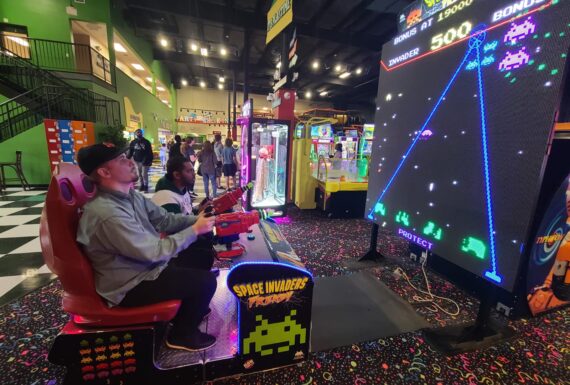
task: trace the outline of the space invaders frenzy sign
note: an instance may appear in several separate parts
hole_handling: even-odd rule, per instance
[[[489,0],[425,1],[424,6],[439,7],[439,11],[419,18],[408,28],[383,46],[378,93],[366,215],[371,220],[463,269],[511,292],[515,290],[519,268],[527,253],[529,228],[540,187],[541,175],[565,76],[570,42],[570,2],[555,0]]]
[[[232,270],[227,279],[228,287],[239,301],[239,332],[238,351],[244,371],[257,371],[269,368],[297,363],[306,359],[309,350],[313,281],[309,273],[285,264],[271,263],[243,263]]]

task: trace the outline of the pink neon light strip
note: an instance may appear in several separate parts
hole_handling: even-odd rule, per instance
[[[504,21],[498,24],[481,31],[479,31],[475,34],[471,36],[468,36],[448,45],[432,51],[430,51],[418,56],[413,59],[403,63],[397,65],[392,67],[387,67],[382,60],[380,62],[381,66],[388,72],[399,68],[405,65],[410,64],[421,59],[426,57],[430,55],[451,47],[462,42],[480,34],[486,32],[493,30],[504,25],[512,22],[518,19],[532,14],[545,9],[551,6],[554,0],[551,0],[549,3],[535,9],[524,14]]]

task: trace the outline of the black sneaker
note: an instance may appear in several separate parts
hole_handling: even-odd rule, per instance
[[[218,268],[213,268],[210,270],[212,274],[216,277],[218,277],[220,273],[220,269]],[[214,251],[213,251],[214,253],[216,252]]]
[[[172,349],[183,350],[190,351],[191,352],[204,350],[209,348],[216,344],[216,338],[211,335],[198,331],[190,336],[179,337],[175,337],[169,336],[166,341],[166,346]]]
[[[199,195],[192,191],[188,193],[190,194],[189,195],[193,198],[197,198],[198,196]]]

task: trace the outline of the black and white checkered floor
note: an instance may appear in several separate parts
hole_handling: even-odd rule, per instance
[[[13,300],[48,283],[56,277],[52,274],[44,263],[39,240],[39,225],[41,213],[44,203],[46,190],[24,191],[20,188],[9,188],[4,194],[0,194],[0,306]],[[158,180],[164,173],[160,167],[152,167],[150,171],[149,180],[151,191],[145,195],[151,199],[154,188]],[[200,202],[205,196],[203,183],[201,177],[197,177],[194,190],[199,195],[195,202]],[[224,191],[219,189],[218,194]]]
[[[37,288],[46,284],[55,277],[44,264],[39,241],[39,222],[45,198],[46,190],[24,191],[18,188],[9,188],[7,192],[0,196],[0,306]]]

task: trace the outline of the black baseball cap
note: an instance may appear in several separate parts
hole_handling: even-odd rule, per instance
[[[116,147],[115,145],[107,143],[101,143],[83,147],[79,150],[77,156],[77,161],[80,168],[84,174],[89,175],[99,167],[106,162],[114,159],[128,150],[128,147],[122,148]]]

